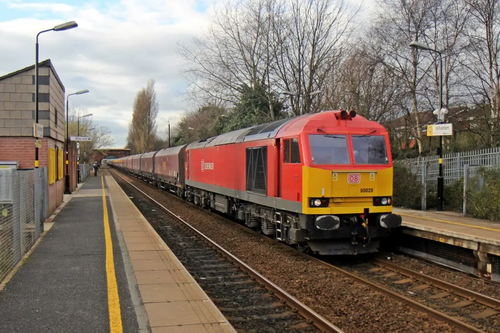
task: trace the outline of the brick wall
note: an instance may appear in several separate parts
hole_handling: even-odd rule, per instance
[[[35,138],[13,137],[0,137],[0,161],[17,161],[19,164],[19,168],[23,169],[27,169],[34,168],[35,148]],[[45,158],[45,164],[46,166],[46,156]],[[40,163],[42,167],[44,164]]]
[[[35,148],[35,139],[26,137],[0,137],[0,161],[18,161],[20,169],[30,169],[34,168]],[[62,179],[49,186],[49,211],[50,215],[62,202],[63,198],[65,182],[64,176]],[[39,150],[39,167],[48,166],[48,157],[49,147],[63,149],[63,144],[60,142],[47,137],[42,140],[42,146]]]

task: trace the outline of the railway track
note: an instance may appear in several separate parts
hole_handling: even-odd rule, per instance
[[[493,316],[500,312],[500,308],[497,300],[465,289],[454,286],[425,275],[396,266],[390,262],[382,260],[376,260],[369,264],[373,266],[363,270],[364,272],[363,276],[330,264],[316,258],[304,255],[309,260],[313,260],[325,265],[334,271],[365,285],[379,292],[387,295],[419,311],[426,313],[440,321],[447,323],[451,326],[460,331],[467,332],[483,332],[484,325],[475,325],[477,321],[485,320]],[[408,293],[413,296],[417,293],[410,288],[398,288],[404,291],[398,290],[397,286],[401,287],[406,285],[415,287],[417,291],[433,291],[439,287],[439,292],[434,292],[432,296],[437,296],[433,299],[438,300],[454,295],[463,299],[454,302],[455,307],[443,306],[436,308],[431,304],[427,304],[403,294]],[[486,307],[484,310],[475,310],[476,317],[465,318],[467,322],[464,322],[464,318],[458,311],[474,305]],[[393,278],[386,283],[381,283],[381,278]],[[313,320],[309,318],[309,323]]]
[[[463,331],[474,332],[482,332],[488,330],[498,331],[495,321],[490,321],[491,317],[500,316],[500,300],[457,286],[421,273],[396,265],[389,261],[377,258],[368,263],[357,265],[353,270],[343,272],[362,282],[370,284],[384,292],[428,313],[438,319],[443,320]],[[341,268],[331,265],[332,269],[338,270]],[[403,294],[412,295],[410,297]]]
[[[138,206],[147,207],[147,200],[169,217],[166,224],[164,218],[157,218],[158,213],[149,207],[142,212],[148,220],[188,270],[207,293],[234,327],[241,331],[247,331],[276,332],[280,331],[295,332],[342,332],[342,331],[292,296],[204,235],[174,213],[116,172],[110,171],[118,182],[124,184],[127,193],[131,189],[140,193],[146,200],[142,200],[132,195],[132,200]]]

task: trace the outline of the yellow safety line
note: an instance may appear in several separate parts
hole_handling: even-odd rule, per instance
[[[104,181],[104,177],[101,175],[104,218],[104,229],[106,248],[106,270],[107,280],[108,300],[109,320],[111,333],[119,333],[123,332],[121,313],[120,303],[116,277],[114,264],[113,247],[111,236],[106,199]]]
[[[395,213],[404,216],[417,218],[427,220],[433,221],[450,224],[469,227],[479,229],[491,231],[495,231],[500,232],[500,229],[491,228],[478,226],[462,223],[455,222],[444,220],[419,216],[418,215],[414,215],[396,212],[398,213]]]

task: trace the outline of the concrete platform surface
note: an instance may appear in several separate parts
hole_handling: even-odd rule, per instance
[[[0,332],[236,332],[149,224],[112,177],[103,172],[103,176],[91,177],[72,194],[64,196],[65,204],[51,221],[53,225],[27,259],[0,292]]]
[[[152,332],[235,332],[232,327],[200,287],[134,205],[111,176],[106,176],[113,211],[116,221],[116,226],[122,234],[135,275],[136,280],[147,314]]]
[[[403,220],[403,226],[415,229],[437,233],[485,244],[500,246],[500,222],[477,219],[463,216],[462,214],[451,212],[421,211],[397,208],[393,208],[393,212],[402,216]]]

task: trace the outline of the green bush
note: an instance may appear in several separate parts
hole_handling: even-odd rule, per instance
[[[394,183],[393,200],[395,206],[403,207],[413,209],[419,209],[421,206],[421,191],[422,191],[420,182],[417,179],[416,175],[412,173],[406,166],[400,163],[396,162],[394,164]]]
[[[463,184],[464,182],[463,177],[457,180],[456,180],[450,184],[446,185],[444,189],[444,209],[452,211],[462,211],[463,207]]]
[[[500,221],[500,169],[483,169],[485,168],[479,170],[477,176],[471,178],[467,190],[467,209],[468,213],[477,218]],[[481,176],[483,180],[483,187],[480,186],[480,180]]]

